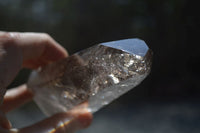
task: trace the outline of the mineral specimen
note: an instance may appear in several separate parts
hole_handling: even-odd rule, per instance
[[[123,40],[115,41],[104,43],[99,44],[77,53],[71,56],[59,61],[55,63],[50,64],[38,70],[32,72],[29,80],[28,85],[31,90],[35,95],[35,100],[38,105],[45,114],[50,115],[60,112],[67,111],[77,105],[86,101],[88,101],[91,112],[95,112],[112,101],[117,98],[121,95],[133,88],[137,85],[149,74],[151,66],[152,52],[145,43],[145,42],[139,39],[127,39]]]

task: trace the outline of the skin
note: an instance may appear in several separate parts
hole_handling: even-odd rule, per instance
[[[14,79],[20,70],[24,68],[35,69],[42,66],[46,65],[49,63],[59,60],[68,56],[66,50],[62,47],[54,40],[48,35],[44,33],[30,33],[8,32],[0,32],[0,133],[72,133],[78,130],[88,127],[90,124],[92,119],[92,115],[88,111],[86,108],[78,108],[70,111],[66,113],[62,113],[56,114],[48,118],[37,123],[21,129],[13,129],[10,123],[5,114],[10,111],[32,100],[32,99],[35,96],[28,90],[26,85],[22,85],[18,87],[10,89],[6,92],[6,88]],[[88,105],[85,102],[84,106]]]

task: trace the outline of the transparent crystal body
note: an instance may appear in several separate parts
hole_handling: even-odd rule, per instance
[[[57,62],[48,65],[36,71],[33,71],[28,82],[28,86],[35,95],[34,99],[38,105],[45,114],[50,115],[60,112],[67,111],[77,105],[86,101],[88,101],[91,112],[95,112],[112,101],[136,86],[149,74],[151,68],[152,56],[152,52],[145,43],[145,42],[139,39],[126,39],[122,40],[104,43],[99,44],[84,50]]]

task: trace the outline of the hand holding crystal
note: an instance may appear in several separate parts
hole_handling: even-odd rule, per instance
[[[33,99],[33,94],[28,90],[26,85],[24,85],[11,89],[6,92],[6,88],[12,81],[16,76],[22,67],[23,68],[35,69],[37,68],[66,57],[68,55],[64,48],[62,47],[49,36],[49,35],[41,33],[30,33],[4,32],[0,32],[0,133],[9,133],[13,132],[22,133],[61,133],[65,132],[70,133],[75,131],[86,127],[91,123],[92,115],[85,108],[81,109],[79,108],[74,110],[67,113],[62,113],[56,114],[31,126],[16,130],[13,130],[11,124],[7,119],[4,113],[6,113],[12,110],[29,101]]]

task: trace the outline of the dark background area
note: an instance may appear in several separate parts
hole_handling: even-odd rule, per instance
[[[57,41],[67,49],[70,54],[98,43],[129,38],[142,38],[154,52],[152,71],[146,80],[140,85],[112,104],[107,109],[108,111],[117,106],[127,109],[128,112],[140,111],[146,108],[150,110],[143,113],[137,119],[147,123],[155,121],[154,117],[144,120],[138,119],[142,116],[151,112],[149,116],[155,116],[154,111],[161,111],[160,116],[169,116],[166,110],[172,107],[176,113],[176,108],[182,111],[185,109],[197,113],[193,117],[186,119],[186,114],[182,114],[178,123],[180,128],[165,131],[188,132],[181,127],[185,126],[194,132],[199,132],[200,120],[200,87],[199,83],[200,79],[200,59],[199,37],[200,33],[199,6],[194,0],[108,0],[94,0],[92,1],[86,0],[16,0],[0,0],[0,30],[6,31],[37,32],[44,32],[48,33]],[[19,75],[10,87],[18,85],[27,81],[29,70],[22,70]],[[145,132],[145,128],[139,127],[137,133]],[[96,115],[104,114],[100,111]],[[173,114],[172,121],[176,121]],[[163,117],[159,117],[161,122]],[[165,132],[163,129],[159,132]],[[119,113],[123,113],[122,109]],[[128,130],[124,132],[129,133]]]

